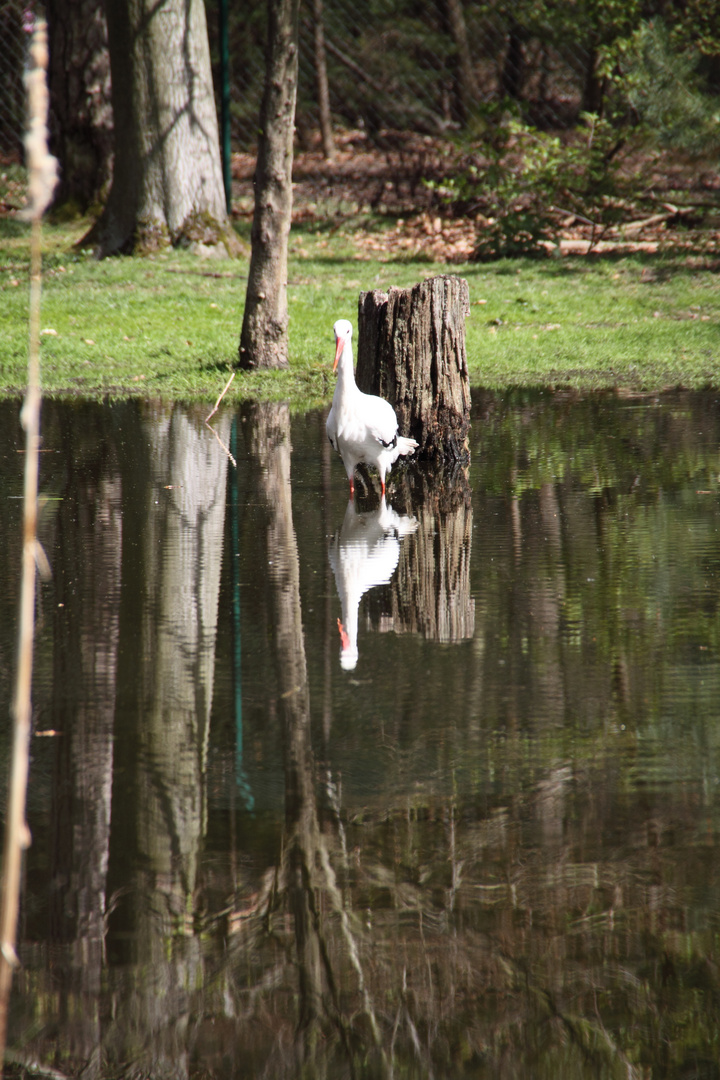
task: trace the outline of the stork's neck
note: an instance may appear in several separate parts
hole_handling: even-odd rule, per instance
[[[356,388],[354,372],[352,347],[351,343],[348,339],[344,345],[338,364],[338,381],[343,392],[348,393],[352,393]]]
[[[358,634],[358,618],[359,598],[358,601],[343,604],[343,628],[346,633],[341,652],[341,663],[344,669],[353,670],[357,664],[358,654],[357,638]]]

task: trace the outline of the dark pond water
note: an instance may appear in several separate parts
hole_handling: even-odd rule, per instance
[[[203,424],[205,408],[44,403],[41,536],[54,576],[40,586],[28,816],[34,840],[27,857],[10,1030],[12,1060],[82,1077],[716,1077],[720,1075],[720,399],[709,393],[624,398],[527,394],[475,396],[470,471],[440,482],[415,471],[396,474],[385,506],[372,488],[349,507],[343,466],[329,452],[322,414],[291,417],[284,406],[249,406],[217,416],[214,433]],[[18,587],[22,455],[16,403],[0,404],[0,694],[4,702],[0,749],[7,760]]]

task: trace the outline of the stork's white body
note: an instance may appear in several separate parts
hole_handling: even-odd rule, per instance
[[[378,396],[366,394],[359,390],[355,382],[351,341],[352,325],[346,320],[338,320],[333,327],[336,340],[335,366],[338,374],[332,405],[326,424],[327,433],[332,445],[342,458],[350,485],[350,495],[354,496],[354,470],[360,462],[376,467],[380,477],[382,494],[385,494],[385,477],[399,456],[411,454],[418,445],[416,441],[399,435],[397,417],[391,404]]]

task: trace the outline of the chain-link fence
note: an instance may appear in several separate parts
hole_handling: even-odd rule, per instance
[[[26,46],[25,35],[23,28],[23,5],[20,0],[0,0],[0,160],[17,160],[21,150],[25,111],[25,100],[23,80],[23,69]]]
[[[593,107],[592,54],[574,28],[572,36],[552,26],[522,22],[507,13],[506,5],[445,0],[433,4],[377,0],[305,0],[301,8],[297,125],[300,142],[307,144],[319,125],[317,85],[320,65],[325,65],[331,114],[336,125],[363,129],[372,137],[386,128],[441,136],[468,127],[477,109],[503,97],[514,98],[529,120],[542,126],[565,126],[576,118],[581,107]],[[266,0],[248,0],[230,7],[230,52],[233,149],[253,150],[264,77]],[[0,154],[10,158],[20,153],[24,112],[22,72],[25,49],[22,0],[0,0]],[[207,0],[208,25],[213,53],[217,57],[218,7],[215,0]]]
[[[601,89],[595,75],[592,27],[567,27],[520,20],[508,13],[508,5],[443,0],[434,4],[375,0],[308,0],[301,6],[297,127],[301,143],[319,128],[317,79],[321,65],[325,67],[332,117],[337,125],[364,129],[371,137],[385,128],[432,135],[445,135],[472,127],[473,117],[494,101],[512,98],[527,121],[541,127],[564,127],[574,122],[582,109],[595,110]],[[263,76],[266,11],[263,0],[248,0],[230,13],[230,51],[233,148],[251,149],[255,142]],[[217,12],[208,4],[208,22],[213,54],[217,55]]]
[[[607,5],[615,23],[604,27],[586,14],[592,5],[465,0],[301,0],[297,129],[301,147],[308,146],[320,123],[318,79],[324,75],[328,90],[330,117],[337,128],[363,129],[371,139],[387,129],[441,137],[463,132],[473,135],[477,121],[495,101],[513,101],[522,119],[542,129],[572,126],[582,111],[598,112],[606,92],[599,62],[604,44],[633,31],[638,18],[637,5]],[[247,0],[229,6],[232,149],[252,151],[256,144],[259,109],[263,87],[267,0]],[[34,0],[0,0],[0,152],[5,158],[20,155],[24,112],[23,65],[26,46],[23,24],[24,11]],[[219,88],[218,49],[219,0],[205,0],[216,84]]]

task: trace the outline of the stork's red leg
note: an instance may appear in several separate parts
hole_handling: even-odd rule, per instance
[[[354,476],[350,476],[349,480],[350,488],[350,498],[353,499],[354,497]]]

